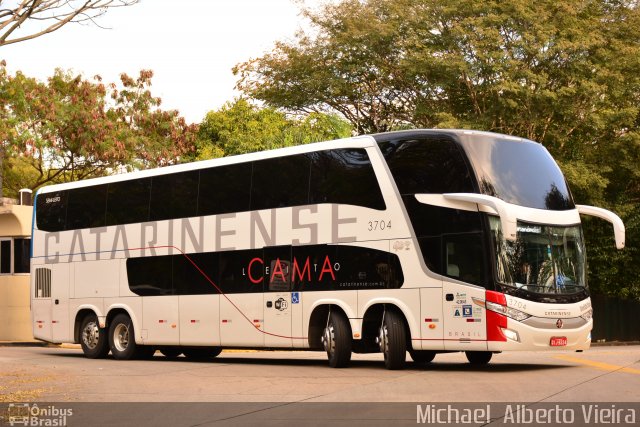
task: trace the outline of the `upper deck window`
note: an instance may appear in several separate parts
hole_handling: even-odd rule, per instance
[[[475,172],[482,193],[497,197],[509,203],[532,208],[552,210],[572,210],[575,206],[563,175],[558,166],[545,148],[540,144],[529,141],[514,140],[492,135],[469,135],[461,137],[461,144],[466,152]]]
[[[309,202],[313,204],[328,203],[345,204],[364,207],[383,211],[386,207],[372,164],[365,149],[353,149],[339,149],[314,152],[307,154],[311,161]]]
[[[475,192],[471,176],[462,151],[451,136],[443,134],[435,134],[413,139],[404,140],[404,139],[381,142],[380,147],[384,155],[401,194]]]
[[[39,230],[54,232],[87,228],[176,219],[264,209],[272,209],[323,203],[346,204],[380,210],[384,210],[386,206],[371,162],[364,148],[346,148],[321,151],[181,172],[162,174],[149,178],[137,178],[106,184],[92,185],[61,191],[40,194],[36,200],[36,221]]]

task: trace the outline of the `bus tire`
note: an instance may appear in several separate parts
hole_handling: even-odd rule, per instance
[[[108,331],[104,328],[100,328],[97,316],[93,312],[84,317],[81,324],[80,335],[80,343],[84,354],[87,358],[94,359],[105,358],[108,354],[110,349],[109,348]]]
[[[156,351],[156,348],[152,346],[144,345],[137,345],[136,352],[134,358],[142,360],[148,360],[152,359]]]
[[[112,321],[109,328],[109,344],[113,357],[118,360],[130,360],[136,358],[138,351],[138,347],[135,342],[135,335],[132,321],[128,315],[121,313],[120,312]]]
[[[348,320],[341,314],[337,312],[331,312],[328,323],[323,334],[323,344],[328,357],[330,367],[335,368],[340,368],[347,367],[350,361],[352,349],[351,329]]]
[[[167,359],[172,359],[170,360],[177,359],[181,354],[182,356],[182,350],[178,347],[163,347],[159,349],[162,355],[163,354]]]
[[[470,364],[478,366],[485,365],[489,363],[492,357],[493,352],[485,351],[466,351],[465,354]]]
[[[426,364],[432,362],[436,355],[435,351],[413,350],[409,350],[409,354],[414,362],[420,364]]]
[[[391,370],[404,369],[406,358],[406,332],[402,317],[395,311],[389,310],[384,313],[384,320],[379,333],[379,338],[380,348],[384,355],[385,367]]]
[[[210,360],[215,358],[221,353],[222,349],[221,347],[193,347],[189,348],[186,348],[182,351],[186,358],[193,360],[203,361],[204,360]]]

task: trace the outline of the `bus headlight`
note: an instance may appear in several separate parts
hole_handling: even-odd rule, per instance
[[[519,310],[502,305],[494,302],[486,301],[485,303],[486,309],[493,311],[500,314],[504,315],[517,321],[522,321],[532,316]]]
[[[510,330],[512,329],[501,328],[502,331],[506,338],[512,341],[519,342],[520,342],[519,335],[516,331]]]

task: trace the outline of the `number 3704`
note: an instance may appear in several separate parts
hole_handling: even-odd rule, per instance
[[[389,229],[391,228],[391,222],[389,219],[388,221],[384,220],[372,220],[368,221],[368,231],[373,231]]]

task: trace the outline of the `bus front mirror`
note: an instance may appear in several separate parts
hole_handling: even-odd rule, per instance
[[[623,222],[619,216],[608,210],[596,207],[584,205],[576,205],[576,208],[580,214],[598,217],[612,223],[614,230],[616,249],[623,249],[625,245],[625,227]]]
[[[447,193],[440,196],[450,203],[443,203],[438,200],[431,194],[416,194],[415,197],[421,203],[472,211],[477,211],[476,205],[482,205],[487,207],[496,212],[500,218],[502,231],[504,238],[509,241],[515,241],[517,236],[517,221],[516,216],[507,203],[502,200],[492,196],[474,193]]]

